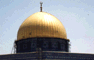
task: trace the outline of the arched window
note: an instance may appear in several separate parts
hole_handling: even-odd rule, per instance
[[[31,43],[31,48],[35,48],[36,47],[36,43],[34,42]]]
[[[54,49],[58,48],[58,44],[56,42],[52,42],[52,48],[56,48]]]
[[[32,40],[31,43],[31,48],[36,48],[37,47],[36,42],[37,44],[36,40]]]
[[[18,52],[20,50],[20,46],[21,45],[17,46]]]
[[[23,49],[26,49],[27,48],[27,44],[23,44]]]
[[[48,48],[48,43],[49,42],[45,41],[43,43],[43,48]]]
[[[65,46],[62,42],[61,45],[61,50],[65,50]]]

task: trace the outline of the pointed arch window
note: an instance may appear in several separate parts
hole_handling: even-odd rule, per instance
[[[27,49],[27,44],[23,44],[23,49]]]
[[[58,44],[56,42],[52,42],[52,48],[56,48],[54,49],[58,48]]]
[[[49,42],[45,41],[43,43],[43,48],[48,48],[48,43]]]
[[[61,45],[61,50],[65,50],[65,46],[62,42]]]

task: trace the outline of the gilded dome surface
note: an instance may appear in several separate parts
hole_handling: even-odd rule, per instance
[[[67,37],[65,29],[61,22],[55,17],[52,15],[48,13],[44,12],[38,12],[36,13],[35,13],[28,17],[21,25],[18,31],[17,37],[17,41],[23,39],[29,38],[40,37],[50,37],[48,38],[52,37],[50,38],[56,38],[67,39]]]

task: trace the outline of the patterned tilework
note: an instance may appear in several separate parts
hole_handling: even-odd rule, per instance
[[[41,48],[43,52],[44,51],[64,51],[68,52],[69,50],[69,46],[68,48],[69,44],[69,41],[64,39],[56,38],[27,38],[29,39],[19,40],[21,41],[16,41],[16,47],[17,45],[16,52],[19,53],[28,52],[32,52],[36,51],[36,48]]]
[[[63,52],[57,51],[59,52],[53,51],[44,51],[40,54],[39,53],[35,52],[25,53],[18,54],[20,53],[14,54],[4,55],[0,55],[0,60],[94,60],[94,54],[89,54],[75,53],[71,53]],[[42,56],[40,58],[39,54],[40,55]],[[38,59],[39,58],[41,59]]]

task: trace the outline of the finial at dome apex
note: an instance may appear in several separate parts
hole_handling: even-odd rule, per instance
[[[42,12],[42,6],[43,2],[40,2],[40,12]]]

